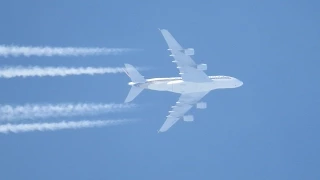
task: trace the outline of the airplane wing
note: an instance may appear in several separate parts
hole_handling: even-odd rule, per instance
[[[164,29],[160,29],[161,32],[169,48],[168,50],[173,54],[169,55],[174,57],[174,61],[177,65],[178,70],[179,69],[180,73],[179,73],[184,81],[199,82],[211,82],[211,81],[207,75],[201,70],[197,70],[197,65],[190,56],[191,55],[187,55],[184,51],[185,50],[175,39],[168,30]]]
[[[209,91],[206,92],[190,93],[185,94],[181,94],[181,95],[178,101],[175,106],[172,106],[172,110],[170,112],[169,110],[169,115],[168,115],[166,120],[160,129],[159,132],[163,132],[166,131],[177,122],[180,118],[184,116],[184,114],[190,110],[193,106],[195,104],[206,95]]]

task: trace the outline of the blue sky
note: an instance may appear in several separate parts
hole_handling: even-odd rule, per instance
[[[146,78],[169,76],[177,76],[178,72],[167,50],[167,46],[158,28],[167,28],[182,46],[195,48],[194,60],[198,63],[208,63],[208,75],[227,75],[236,77],[244,82],[244,86],[234,89],[213,91],[204,98],[208,105],[206,110],[192,110],[196,122],[190,123],[179,122],[166,133],[158,134],[157,130],[161,127],[170,108],[177,101],[178,95],[165,92],[144,91],[135,101],[140,107],[136,110],[124,113],[100,115],[96,118],[136,118],[142,121],[121,126],[47,132],[10,133],[0,135],[0,179],[197,179],[320,179],[319,110],[319,42],[320,36],[319,17],[319,1],[287,1],[283,0],[259,1],[210,1],[201,3],[196,1],[131,1],[127,0],[107,1],[98,0],[86,1],[21,1],[14,0],[1,2],[0,8],[1,34],[0,43],[4,45],[97,47],[140,48],[144,51],[126,53],[121,55],[74,57],[0,57],[1,66],[29,65],[78,67],[83,66],[121,66],[125,63],[141,66],[153,67],[152,71],[141,72]],[[91,76],[45,77],[0,79],[2,90],[0,94],[1,104],[84,102],[95,103],[122,103],[130,88],[127,84],[130,79],[122,73]]]

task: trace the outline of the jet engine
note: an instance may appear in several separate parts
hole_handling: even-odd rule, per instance
[[[184,54],[190,56],[194,55],[194,49],[192,48],[188,48],[184,50]]]
[[[192,115],[185,115],[187,116],[183,116],[183,120],[187,122],[191,122],[195,120],[194,119]]]
[[[207,106],[206,102],[200,102],[196,104],[197,109],[206,109],[207,107]]]
[[[197,64],[197,69],[203,71],[207,70],[207,64],[199,64],[198,66]]]

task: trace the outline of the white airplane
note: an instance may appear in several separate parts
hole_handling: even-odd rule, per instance
[[[166,120],[158,132],[165,132],[179,120],[183,117],[183,120],[187,122],[193,121],[193,115],[185,115],[195,104],[198,109],[206,109],[206,102],[199,102],[203,97],[211,91],[216,89],[233,88],[237,88],[243,85],[243,82],[231,76],[207,76],[204,71],[208,68],[206,64],[196,64],[190,56],[194,55],[194,49],[190,48],[184,49],[173,37],[167,29],[160,29],[161,32],[165,40],[169,47],[168,51],[171,51],[171,55],[174,59],[172,62],[176,63],[181,77],[158,78],[146,79],[130,64],[126,64],[124,69],[126,73],[130,78],[132,82],[127,83],[132,86],[125,100],[125,104],[131,101],[136,97],[145,89],[160,91],[167,91],[181,94],[179,99],[169,112]]]

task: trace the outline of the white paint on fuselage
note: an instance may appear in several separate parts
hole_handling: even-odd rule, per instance
[[[205,92],[210,91],[216,89],[232,88],[236,88],[242,86],[243,83],[239,80],[233,77],[227,76],[209,76],[209,78],[213,81],[211,82],[198,83],[194,82],[187,82],[183,81],[181,77],[158,78],[147,79],[145,83],[137,83],[136,85],[143,88],[148,89],[159,91],[168,91],[176,93],[184,93]]]

